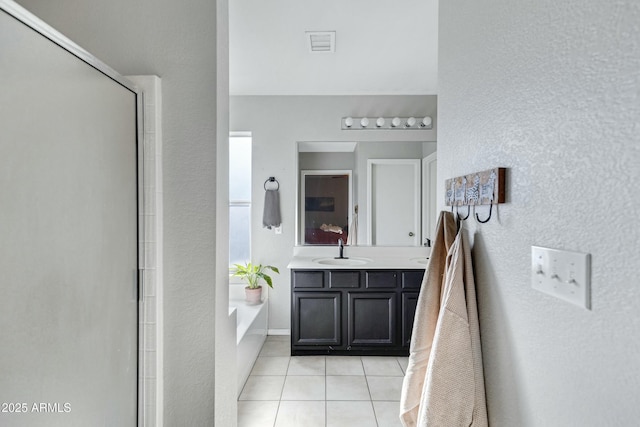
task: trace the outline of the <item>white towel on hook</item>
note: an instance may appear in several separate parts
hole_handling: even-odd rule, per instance
[[[357,207],[356,205],[355,211],[352,218],[351,223],[348,230],[348,235],[346,244],[352,246],[358,245],[357,244],[358,222],[358,218]]]
[[[463,229],[456,234],[456,223],[452,213],[442,211],[438,222],[436,239],[418,300],[411,341],[409,362],[403,384],[400,408],[400,418],[404,426],[437,427],[484,427],[488,425],[476,298],[470,250]]]

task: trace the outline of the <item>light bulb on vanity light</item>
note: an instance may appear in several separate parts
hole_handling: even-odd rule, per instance
[[[427,116],[423,118],[420,124],[420,127],[423,128],[430,128],[432,124],[432,120],[430,116]]]
[[[353,118],[351,117],[347,117],[345,120],[345,125],[347,128],[351,128],[353,125]]]
[[[379,117],[376,121],[376,126],[379,128],[385,125],[385,119],[383,117]]]
[[[391,122],[391,126],[395,128],[396,127],[400,126],[401,122],[400,118],[398,117],[394,117]]]
[[[416,123],[416,119],[413,117],[409,117],[406,122],[405,127],[410,128],[408,127],[413,127]]]
[[[362,118],[360,122],[362,128],[366,128],[369,124],[369,122],[368,118],[364,117],[366,118]]]

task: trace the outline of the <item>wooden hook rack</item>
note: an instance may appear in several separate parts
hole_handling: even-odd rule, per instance
[[[469,206],[505,203],[505,168],[496,168],[488,170],[474,173],[445,180],[445,202],[447,206]]]
[[[492,213],[492,207],[494,204],[505,203],[505,168],[496,168],[488,170],[474,173],[445,180],[445,205],[450,206],[453,212],[453,207],[467,206],[467,213],[465,217],[457,216],[461,220],[466,220],[470,214],[470,207],[480,205],[489,205],[489,216],[483,220],[475,213],[476,220],[481,223],[485,223],[490,220]]]

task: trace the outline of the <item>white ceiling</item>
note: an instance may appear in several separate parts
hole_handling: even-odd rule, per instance
[[[437,44],[438,0],[229,0],[230,28],[230,91],[232,95],[362,95],[387,94],[427,95],[437,94]],[[336,53],[309,53],[304,31],[336,31]]]

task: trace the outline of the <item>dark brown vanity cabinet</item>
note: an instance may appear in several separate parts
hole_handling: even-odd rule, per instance
[[[407,355],[417,300],[424,270],[292,270],[292,322],[291,355],[318,354],[397,355]]]

